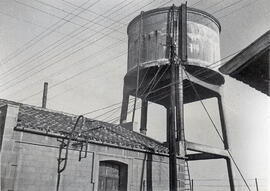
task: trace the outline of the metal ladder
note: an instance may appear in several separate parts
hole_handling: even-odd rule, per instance
[[[184,171],[185,177],[184,175],[185,189],[183,190],[188,191],[193,191],[193,187],[190,177],[190,173],[189,168],[188,161],[185,161]]]

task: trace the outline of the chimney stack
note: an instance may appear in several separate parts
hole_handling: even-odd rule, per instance
[[[48,82],[44,82],[43,96],[42,99],[42,108],[46,108],[47,100],[48,86]]]

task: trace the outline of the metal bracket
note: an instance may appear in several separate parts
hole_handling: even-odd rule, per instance
[[[68,153],[69,147],[71,140],[78,136],[78,135],[75,131],[79,121],[81,118],[83,121],[84,117],[81,114],[77,119],[75,124],[70,132],[64,131],[62,131],[63,134],[67,134],[61,139],[58,139],[56,140],[60,142],[58,160],[57,158],[58,164],[57,172],[58,174],[57,180],[56,191],[58,191],[59,190],[61,173],[64,171],[67,165],[68,157]],[[82,122],[80,129],[82,128]]]
[[[85,141],[85,145],[82,141],[81,146],[79,153],[79,161],[82,161],[80,160],[87,157],[88,147],[88,139],[86,136]],[[82,157],[82,153],[84,152],[84,154]],[[84,146],[85,148],[83,152],[83,150]]]

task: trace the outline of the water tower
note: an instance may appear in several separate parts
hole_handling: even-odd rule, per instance
[[[124,80],[123,97],[120,123],[125,126],[132,125],[134,118],[135,108],[133,111],[133,117],[131,122],[126,122],[127,118],[129,102],[129,97],[133,96],[137,99],[141,99],[141,115],[140,132],[146,135],[147,129],[147,111],[148,103],[150,102],[164,106],[167,111],[167,143],[169,147],[170,163],[170,190],[180,189],[175,178],[178,173],[175,167],[177,157],[182,157],[183,161],[188,161],[214,159],[218,159],[222,158],[226,160],[231,190],[234,190],[233,178],[230,158],[226,151],[229,147],[227,138],[226,127],[222,104],[222,98],[220,92],[220,88],[224,83],[224,79],[215,66],[219,65],[220,55],[220,50],[219,35],[221,28],[218,20],[211,15],[199,9],[189,8],[184,4],[179,7],[174,6],[155,9],[142,13],[136,17],[129,23],[127,31],[128,35],[128,68]],[[185,140],[184,131],[184,122],[183,117],[184,113],[183,104],[194,102],[215,97],[218,101],[218,105],[224,143],[224,149],[219,149],[204,145],[190,142]],[[186,150],[195,151],[195,154],[187,154]]]

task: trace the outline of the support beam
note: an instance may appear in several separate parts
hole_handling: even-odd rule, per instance
[[[190,154],[186,155],[188,161],[192,161],[203,160],[220,159],[224,159],[224,157],[222,156],[212,154],[206,153],[198,153],[194,154]]]
[[[219,156],[226,158],[228,158],[228,152],[226,150],[213,147],[209,146],[196,143],[194,143],[186,141],[186,146],[187,150],[199,152],[211,154]]]
[[[221,125],[223,137],[224,148],[227,149],[229,149],[228,137],[227,135],[226,124],[225,117],[224,113],[222,100],[221,96],[218,96],[217,98],[218,102],[219,112]]]
[[[232,167],[231,162],[231,160],[229,156],[221,155],[221,154],[220,150],[219,152],[216,151],[218,150],[211,148],[208,147],[206,150],[205,146],[202,147],[201,145],[199,146],[196,144],[193,145],[193,143],[191,144],[186,144],[192,147],[192,150],[204,150],[204,152],[207,151],[206,153],[191,154],[187,155],[188,159],[186,160],[192,161],[201,160],[218,159],[225,159],[227,164],[227,168],[229,181],[230,187],[230,191],[235,191],[233,175]],[[218,154],[210,154],[210,152],[214,153],[220,153]],[[193,148],[197,147],[196,148],[196,149]]]
[[[122,124],[127,118],[128,107],[129,101],[129,94],[127,90],[126,89],[125,85],[124,84],[123,93],[122,105],[120,119],[120,124]]]
[[[227,158],[226,159],[228,174],[228,176],[230,185],[230,189],[231,191],[235,191],[234,183],[233,176],[233,172],[231,163],[231,159],[229,157]]]
[[[141,108],[141,120],[140,129],[140,133],[144,134],[145,135],[146,135],[147,129],[147,117],[148,105],[148,101],[146,99],[142,99]]]

